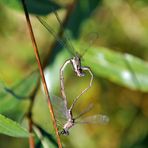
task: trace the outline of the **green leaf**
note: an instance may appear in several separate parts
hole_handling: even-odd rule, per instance
[[[56,3],[55,2],[51,0],[52,1],[48,0],[29,0],[27,1],[26,2],[27,8],[29,13],[35,14],[38,15],[46,15],[50,13],[54,10],[54,11],[59,9],[60,8],[62,7]]]
[[[55,2],[51,0],[52,1],[48,0],[25,0],[28,10],[29,13],[35,14],[46,15],[52,12],[54,8],[54,10],[56,10],[62,7]],[[22,10],[22,5],[21,0],[2,0],[1,3],[5,4],[7,6],[16,10]]]
[[[11,120],[12,119],[7,118],[4,116],[0,114],[0,133],[10,136],[15,137],[28,137],[29,135],[27,131],[27,130],[20,126],[20,124],[18,124],[18,123]]]
[[[129,54],[123,54],[112,51],[106,48],[101,47],[98,47],[94,48],[90,48],[84,57],[85,59],[85,65],[89,65],[95,75],[103,77],[115,83],[132,89],[144,91],[144,92],[148,91],[148,63],[139,58]]]
[[[100,4],[101,0],[84,0],[86,1],[79,0],[81,1],[77,1],[77,3],[76,7],[73,12],[70,18],[68,25],[68,29],[72,31],[72,36],[76,38],[80,37],[79,36],[79,34],[82,28],[82,26],[86,19],[87,21],[88,17],[89,19],[91,15],[99,4]]]

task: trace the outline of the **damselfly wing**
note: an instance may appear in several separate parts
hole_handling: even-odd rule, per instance
[[[95,115],[82,118],[82,116],[86,114],[88,112],[93,108],[93,105],[91,104],[86,108],[78,115],[75,118],[73,115],[73,108],[74,106],[69,108],[68,110],[68,108],[65,104],[64,100],[61,98],[54,96],[52,96],[52,103],[54,110],[56,118],[60,123],[61,121],[61,127],[59,128],[63,129],[59,131],[59,134],[64,135],[69,135],[69,130],[75,126],[77,124],[105,124],[109,122],[109,120],[108,116],[104,115],[98,114]]]

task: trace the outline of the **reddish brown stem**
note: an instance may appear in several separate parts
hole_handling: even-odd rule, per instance
[[[51,116],[51,117],[55,131],[56,132],[57,140],[59,148],[62,148],[62,146],[58,132],[57,125],[56,127],[56,122],[52,106],[50,99],[50,98],[46,82],[43,71],[43,68],[42,67],[40,58],[37,46],[34,35],[31,24],[29,16],[26,5],[25,0],[22,0],[22,2],[24,10],[27,23],[27,24],[29,31],[32,42],[32,43],[34,50],[34,51],[38,65],[38,66],[40,73],[44,89],[45,93],[47,97],[48,106]]]
[[[35,144],[33,134],[32,135],[33,131],[33,127],[32,114],[32,109],[34,104],[35,96],[39,88],[40,84],[40,79],[38,79],[36,87],[34,89],[30,95],[30,100],[31,100],[27,115],[28,119],[29,133],[30,133],[29,140],[29,144],[30,148],[35,148]]]
[[[31,134],[33,130],[33,124],[31,118],[28,118],[29,132],[30,133],[29,140],[29,147],[31,148],[35,148],[35,144],[33,134]]]

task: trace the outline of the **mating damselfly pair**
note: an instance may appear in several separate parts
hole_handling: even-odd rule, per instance
[[[68,37],[64,33],[63,40],[65,41],[63,41],[57,37],[55,32],[46,22],[43,18],[37,16],[37,18],[41,23],[61,45],[65,47],[73,54],[73,58],[66,60],[66,61],[63,65],[60,70],[60,82],[62,98],[56,97],[57,96],[52,96],[52,103],[56,118],[56,120],[60,121],[62,129],[62,130],[58,132],[63,135],[69,135],[69,129],[73,127],[76,124],[96,124],[101,123],[99,124],[107,123],[109,120],[109,118],[105,115],[98,114],[91,116],[86,117],[82,119],[79,117],[81,117],[92,109],[93,107],[94,106],[90,105],[85,109],[78,115],[75,118],[73,115],[73,109],[76,103],[82,94],[84,94],[92,85],[93,78],[93,74],[90,68],[85,66],[82,66],[81,63],[81,56],[76,52],[75,52],[74,48],[71,43]],[[71,64],[73,68],[74,71],[78,77],[82,77],[86,75],[85,74],[84,71],[88,71],[91,76],[89,86],[82,91],[73,101],[72,105],[68,108],[68,103],[67,98],[65,93],[64,80],[64,71],[68,64]],[[56,11],[52,11],[55,15],[57,20],[62,28],[64,29],[62,25],[62,23]]]

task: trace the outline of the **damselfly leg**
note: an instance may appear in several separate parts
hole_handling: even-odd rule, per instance
[[[81,66],[81,62],[79,58],[80,57],[74,57],[74,58],[67,60],[63,65],[60,70],[60,82],[61,90],[62,98],[65,99],[66,99],[66,97],[64,85],[64,71],[66,67],[68,64],[72,64],[73,66],[74,72],[75,70],[76,75],[80,77],[85,76],[84,71],[88,71],[90,73],[91,77],[89,84],[89,86],[82,91],[74,100],[72,105],[71,106],[71,110],[74,106],[74,105],[79,98],[83,94],[92,86],[93,78],[93,74],[90,68],[88,67]]]

